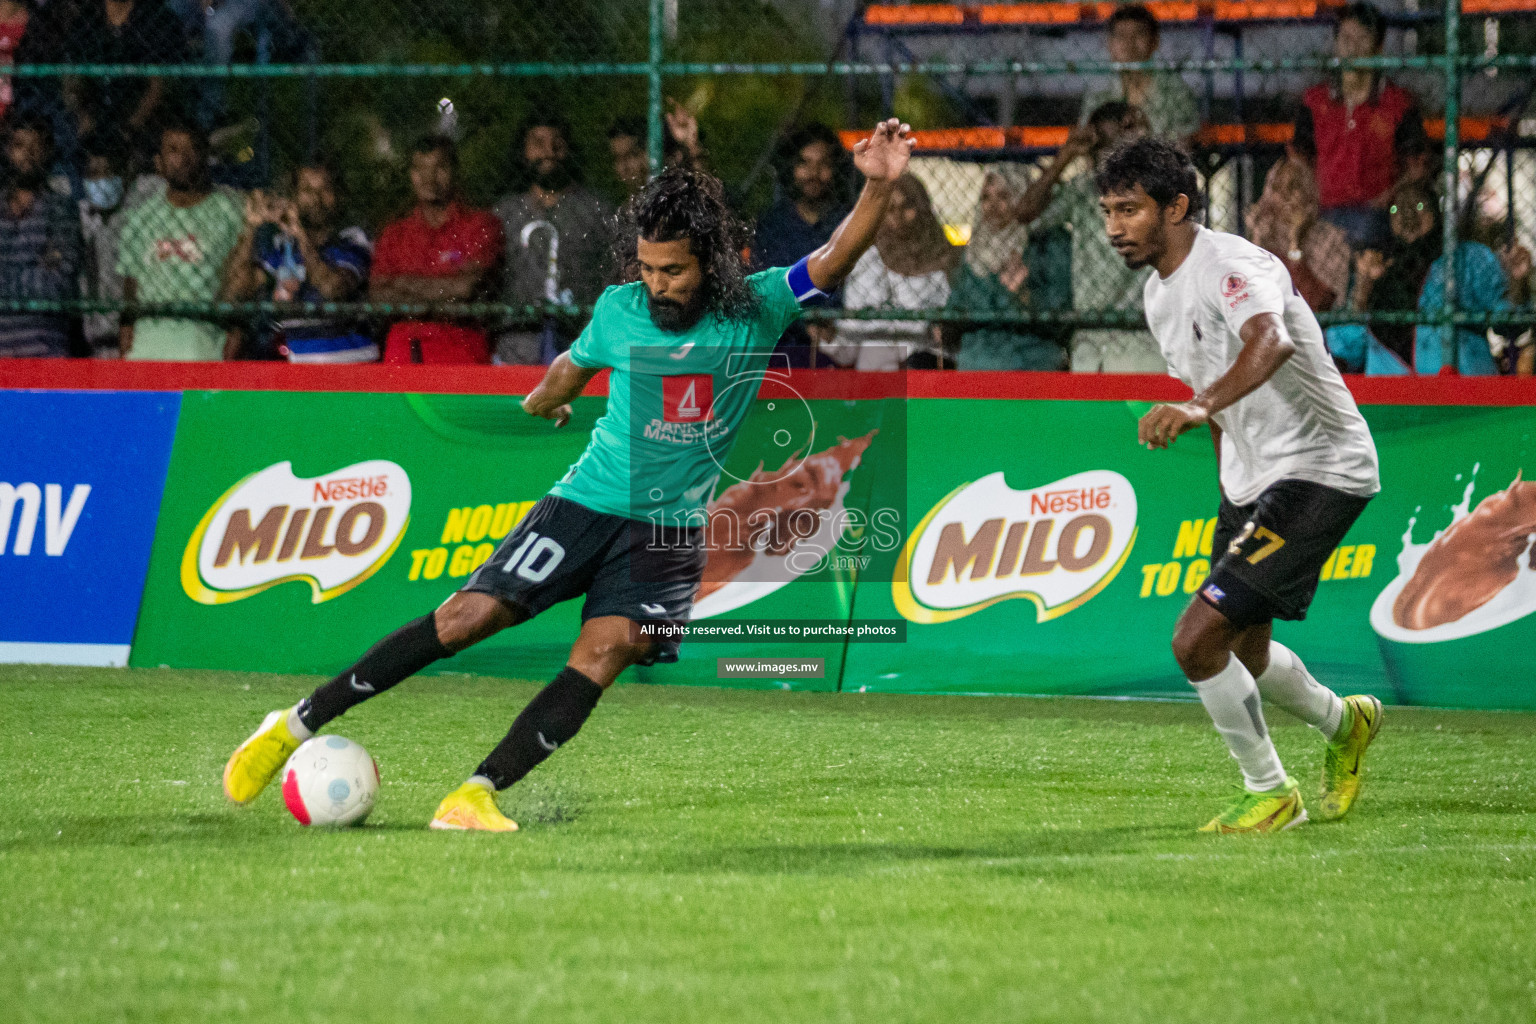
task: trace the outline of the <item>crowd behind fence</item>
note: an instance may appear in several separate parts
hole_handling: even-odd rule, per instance
[[[825,240],[854,195],[850,148],[877,118],[897,114],[918,129],[918,150],[877,241],[832,302],[786,334],[781,346],[798,365],[1155,372],[1165,369],[1140,313],[1145,270],[1129,271],[1105,239],[1090,171],[1116,143],[1147,133],[1180,141],[1201,169],[1209,227],[1244,234],[1276,255],[1324,324],[1341,369],[1375,373],[1532,373],[1531,250],[1536,232],[1535,0],[1479,0],[1432,11],[1296,0],[1155,0],[1149,3],[852,4],[835,32],[816,25],[815,5],[728,0],[582,0],[568,4],[402,0],[362,8],[312,0],[0,0],[0,117],[4,117],[4,195],[0,207],[0,355],[157,359],[545,363],[570,344],[602,289],[617,279],[615,210],[660,167],[681,164],[718,174],[754,231],[750,257],[760,267],[789,264]]]

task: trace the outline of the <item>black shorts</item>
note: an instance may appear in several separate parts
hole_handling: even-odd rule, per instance
[[[1284,479],[1266,488],[1252,504],[1237,506],[1222,497],[1212,547],[1214,567],[1199,595],[1240,629],[1275,619],[1303,620],[1317,588],[1322,568],[1370,500],[1309,481]]]
[[[550,495],[541,499],[461,588],[465,592],[486,593],[523,609],[530,618],[556,604],[586,594],[581,620],[617,615],[641,623],[687,623],[707,558],[700,528],[656,527],[649,523],[596,511],[578,503]],[[650,656],[638,663],[677,662],[679,641],[675,638],[657,640]]]

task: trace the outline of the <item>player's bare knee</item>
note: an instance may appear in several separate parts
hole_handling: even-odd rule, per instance
[[[504,603],[489,595],[458,591],[433,613],[439,639],[450,651],[460,651],[513,624],[514,616]]]
[[[620,637],[604,636],[581,644],[573,654],[571,664],[601,686],[607,687],[626,668],[644,659],[650,652],[652,641],[634,640]]]
[[[1176,628],[1172,642],[1172,650],[1177,661],[1187,678],[1194,680],[1202,680],[1218,674],[1229,662],[1230,650],[1221,631],[1187,616],[1182,618]]]

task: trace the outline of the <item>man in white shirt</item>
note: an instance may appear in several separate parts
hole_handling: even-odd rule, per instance
[[[1265,726],[1260,698],[1288,710],[1319,730],[1327,740],[1320,811],[1326,820],[1344,816],[1360,791],[1362,756],[1381,724],[1381,702],[1366,694],[1342,698],[1316,681],[1292,652],[1271,638],[1272,619],[1304,619],[1324,564],[1380,486],[1376,453],[1368,428],[1325,348],[1321,329],[1279,259],[1244,239],[1198,226],[1201,199],[1194,167],[1182,150],[1165,140],[1141,139],[1119,148],[1101,165],[1096,177],[1109,240],[1128,266],[1155,268],[1145,287],[1145,311],[1171,373],[1196,391],[1191,401],[1154,406],[1138,423],[1139,442],[1163,449],[1186,431],[1209,424],[1217,450],[1222,498],[1212,552],[1218,557],[1207,581],[1178,620],[1173,652],[1242,769],[1245,793],[1201,830],[1217,832],[1275,832],[1307,820],[1298,785],[1283,769]]]

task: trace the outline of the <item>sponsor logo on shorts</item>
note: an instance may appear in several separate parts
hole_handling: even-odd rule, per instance
[[[1110,470],[1092,470],[1032,489],[1016,490],[1008,485],[1001,471],[960,487],[941,500],[916,527],[904,547],[893,578],[893,598],[898,611],[911,622],[932,623],[952,621],[1008,599],[1026,598],[1035,604],[1038,622],[1055,619],[1085,604],[1106,587],[1125,565],[1137,534],[1137,498],[1128,479]]]
[[[1212,602],[1219,602],[1225,599],[1224,590],[1213,584],[1206,586],[1202,591],[1202,596]]]
[[[209,605],[232,603],[291,580],[309,583],[313,604],[331,600],[361,584],[388,561],[405,533],[411,507],[411,484],[405,471],[393,462],[371,459],[314,478],[296,478],[289,460],[274,464],[237,482],[207,510],[187,542],[181,565],[182,588],[192,600]]]

